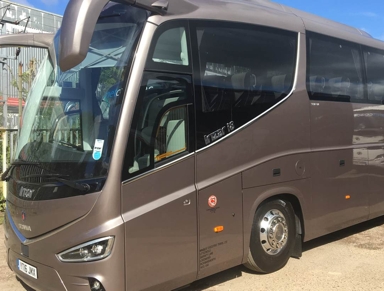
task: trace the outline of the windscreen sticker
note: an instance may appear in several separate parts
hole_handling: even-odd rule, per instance
[[[92,157],[93,157],[94,160],[100,160],[100,159],[102,155],[103,148],[104,142],[104,140],[96,139],[95,142],[93,153]]]

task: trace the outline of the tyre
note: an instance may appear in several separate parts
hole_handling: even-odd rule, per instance
[[[296,232],[295,215],[291,204],[282,200],[274,200],[263,203],[258,209],[255,214],[251,232],[250,247],[249,246],[248,262],[244,265],[251,270],[263,273],[272,273],[284,267],[290,257],[295,241]]]

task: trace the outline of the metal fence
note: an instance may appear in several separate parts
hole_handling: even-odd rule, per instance
[[[15,150],[18,131],[17,129],[8,129],[0,128],[1,138],[0,142],[1,144],[2,167],[1,173],[3,173],[7,168],[10,163],[12,157],[13,157]],[[6,197],[7,189],[7,183],[3,182],[2,188],[0,192],[0,201],[1,199],[2,201],[1,196]]]

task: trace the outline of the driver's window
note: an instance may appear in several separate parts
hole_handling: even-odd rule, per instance
[[[155,167],[156,165],[184,154],[190,152],[189,141],[189,120],[191,88],[191,77],[186,75],[179,75],[159,73],[145,72],[140,92],[137,103],[130,133],[128,149],[128,171],[130,175],[141,173]]]

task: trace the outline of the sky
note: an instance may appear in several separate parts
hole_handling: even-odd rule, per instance
[[[384,0],[351,0],[347,1],[329,0],[275,0],[273,1],[324,17],[330,19],[358,28],[363,29],[374,37],[384,41]],[[63,16],[68,0],[11,0],[11,1],[30,6],[43,10],[58,14]]]
[[[336,21],[364,30],[374,37],[384,41],[384,0],[350,0],[348,1],[328,0],[276,0],[273,2],[276,2],[324,17]]]
[[[42,10],[61,15],[63,15],[66,7],[69,1],[67,0],[8,0],[8,1],[17,3],[32,7],[38,9]]]

